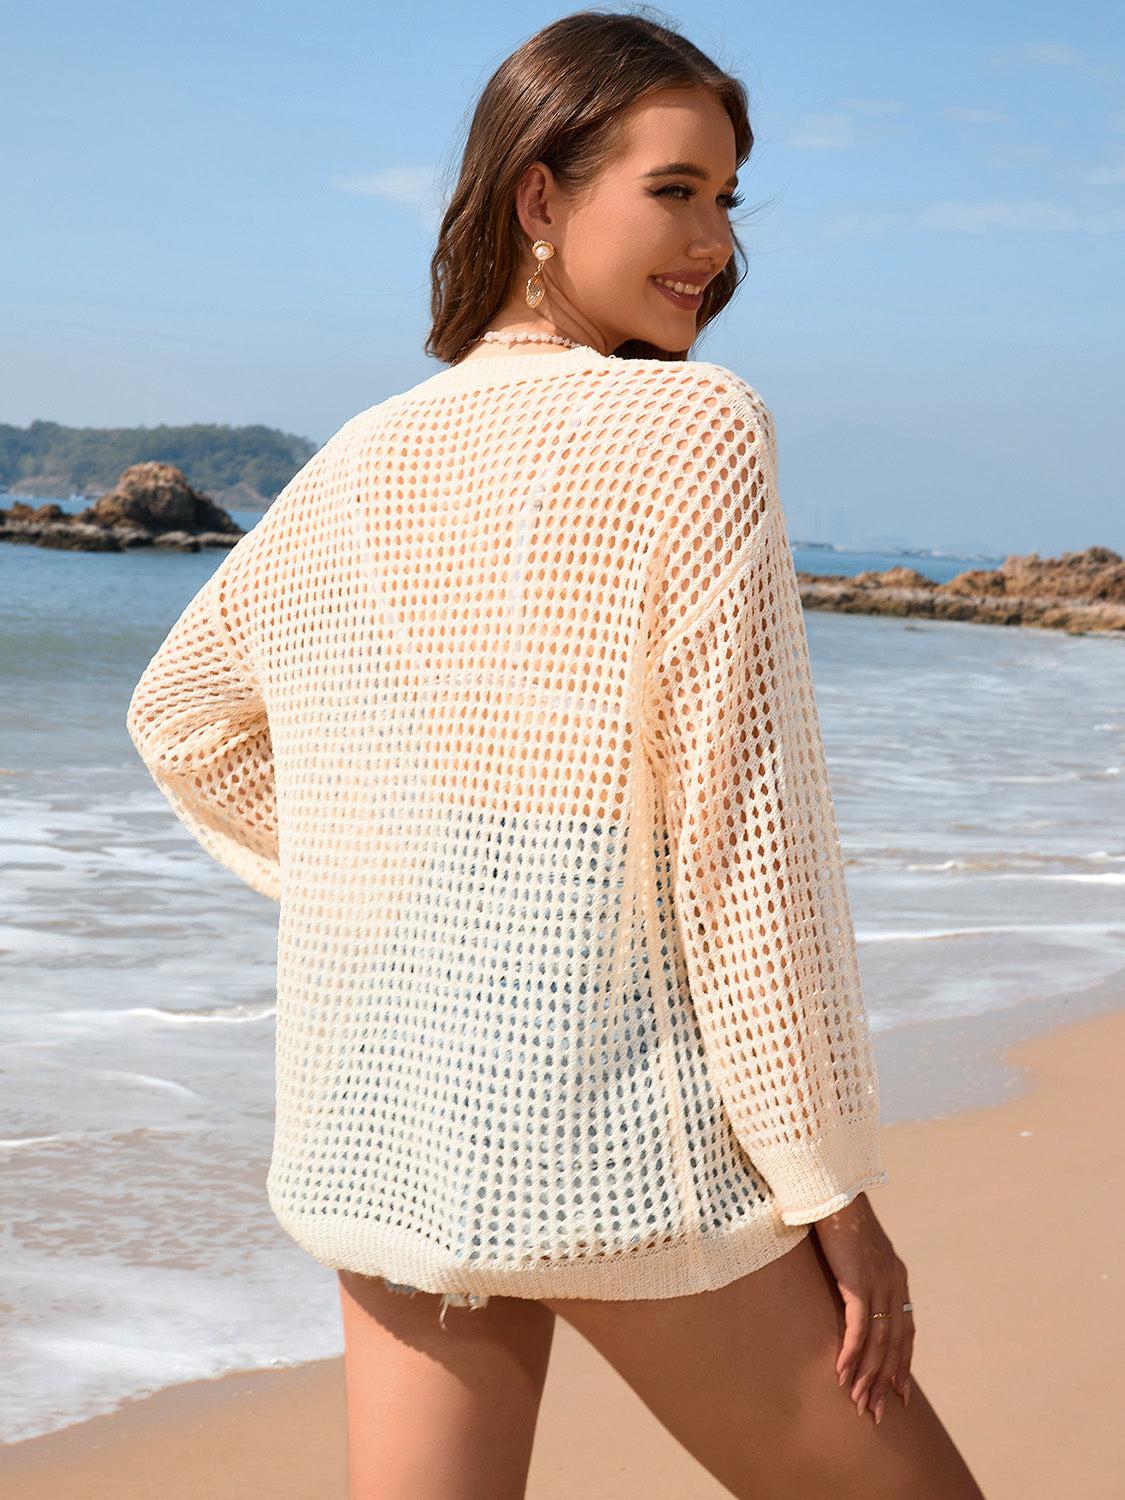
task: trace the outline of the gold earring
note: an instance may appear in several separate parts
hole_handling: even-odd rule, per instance
[[[538,263],[534,271],[527,281],[525,289],[525,299],[529,308],[536,308],[544,295],[545,290],[542,279],[542,263],[555,254],[555,245],[545,240],[537,239],[530,248]]]

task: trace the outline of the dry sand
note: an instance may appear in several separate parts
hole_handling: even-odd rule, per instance
[[[891,1181],[871,1199],[907,1266],[917,1314],[914,1372],[990,1500],[1105,1500],[1125,1494],[1119,1413],[1125,1391],[1117,1345],[1124,1327],[1122,1101],[1125,1090],[1125,1010],[1058,1028],[1007,1049],[1007,1062],[1032,1069],[1030,1090],[999,1105],[947,1118],[885,1127],[885,1154]],[[0,1454],[0,1488],[7,1500],[247,1500],[346,1500],[344,1384],[340,1359],[285,1370],[253,1373],[177,1387],[53,1435],[10,1446]],[[534,1500],[719,1500],[728,1494],[657,1423],[621,1379],[559,1319],[527,1493]]]

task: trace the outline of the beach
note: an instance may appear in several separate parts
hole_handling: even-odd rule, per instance
[[[1067,1022],[1003,1049],[999,1061],[1016,1070],[1014,1096],[987,1107],[885,1127],[884,1144],[890,1182],[871,1199],[908,1270],[917,1328],[913,1371],[990,1500],[1050,1500],[1065,1492],[1096,1500],[1121,1494],[1122,1471],[1116,1419],[1123,1393],[1114,1330],[1125,1325],[1125,1291],[1119,1251],[1125,1229],[1121,1198],[1125,1047],[1125,1007]],[[240,1500],[257,1491],[281,1500],[346,1500],[343,1361],[330,1358],[279,1371],[261,1371],[173,1387],[57,1433],[10,1445],[0,1455],[0,1477],[6,1500],[153,1500]],[[659,1425],[611,1368],[563,1321],[558,1321],[527,1491],[528,1500],[641,1500],[716,1500],[727,1493]],[[894,1419],[897,1398],[891,1398],[881,1431]]]
[[[8,26],[7,295],[0,407],[0,1500],[347,1500],[359,1389],[365,1430],[396,1439],[416,1409],[432,1472],[441,1433],[470,1489],[461,1432],[486,1463],[515,1451],[496,1395],[513,1361],[500,1318],[391,1294],[418,1365],[345,1367],[340,1264],[401,1284],[647,1295],[709,1286],[687,1307],[559,1315],[525,1302],[526,1322],[554,1333],[524,1500],[704,1500],[730,1493],[689,1450],[702,1428],[733,1438],[754,1500],[883,1500],[847,1436],[870,1445],[872,1466],[936,1413],[989,1500],[1125,1500],[1125,511],[1116,438],[1125,113],[1111,87],[1121,8],[966,26],[917,8],[580,12],[532,27],[514,8],[20,9]],[[762,1252],[752,1219],[793,1218],[887,1177],[867,1198],[908,1273],[916,1410],[884,1390],[880,1425],[856,1408],[811,1331],[825,1402],[809,1395],[802,1337],[832,1259],[803,1224],[798,1257],[745,1273]],[[437,1500],[407,1461],[353,1500]],[[412,1376],[444,1372],[453,1409],[437,1416]],[[906,1500],[951,1500],[948,1481],[898,1482]]]
[[[344,1496],[342,1344],[336,1278],[283,1235],[264,1200],[273,1129],[277,908],[208,858],[176,823],[127,741],[124,706],[150,652],[215,564],[201,555],[85,555],[21,547],[0,606],[0,628],[14,644],[3,675],[11,726],[0,765],[0,855],[8,899],[0,931],[0,1041],[9,1059],[0,1154],[4,1169],[5,1254],[0,1261],[0,1491],[6,1494],[243,1495],[266,1480],[279,1495]],[[1083,1495],[1112,1494],[1105,1446],[1118,1396],[1097,1331],[1113,1326],[1114,1270],[1096,1260],[1119,1227],[1100,1121],[1111,1121],[1117,1032],[1072,1042],[1125,1009],[1121,719],[1125,669],[1117,641],[1042,630],[810,611],[806,620],[880,1074],[889,1185],[871,1198],[909,1268],[918,1314],[917,1377],[990,1494],[1059,1494],[1064,1473]],[[722,1493],[580,1338],[558,1324],[529,1495],[704,1496]],[[1056,1057],[1079,1079],[1089,1055],[1091,1091],[1060,1096]],[[1043,1076],[1025,1071],[1024,1043],[1042,1047]]]

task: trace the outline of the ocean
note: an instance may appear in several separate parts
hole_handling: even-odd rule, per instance
[[[0,854],[5,894],[0,922],[2,1223],[0,1369],[0,1439],[11,1442],[57,1429],[173,1383],[336,1355],[343,1350],[335,1272],[310,1261],[279,1229],[264,1198],[273,1112],[273,964],[277,909],[210,860],[179,825],[134,752],[123,722],[130,693],[153,650],[224,552],[87,554],[0,544]],[[1119,1004],[1125,959],[1125,641],[1051,631],[807,611],[805,616],[882,1083],[884,1121],[920,1119],[996,1099],[1014,1082],[993,1060],[991,1042],[1020,1028],[1091,1006]],[[797,549],[798,569],[852,573],[904,563],[940,581],[976,563]]]

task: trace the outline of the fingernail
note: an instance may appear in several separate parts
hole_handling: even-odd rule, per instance
[[[881,1422],[885,1406],[885,1398],[881,1398],[875,1408],[875,1422],[877,1426]]]
[[[838,1380],[838,1388],[844,1384],[848,1374],[848,1367],[845,1366],[843,1370],[840,1372]]]
[[[857,1408],[860,1414],[862,1414],[866,1405],[868,1397],[868,1391],[864,1390],[857,1403]]]

